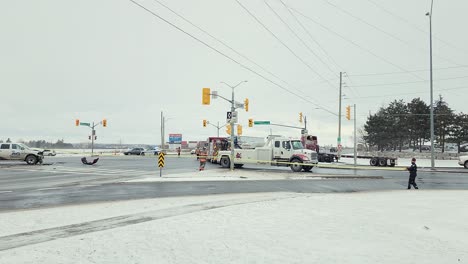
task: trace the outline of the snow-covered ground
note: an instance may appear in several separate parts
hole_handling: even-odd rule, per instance
[[[0,213],[0,263],[238,263],[433,263],[468,263],[468,221],[468,191],[435,191],[414,190],[410,191],[371,192],[338,194],[312,194],[278,193],[207,196],[142,200]],[[36,231],[15,236],[14,234],[36,230]]]

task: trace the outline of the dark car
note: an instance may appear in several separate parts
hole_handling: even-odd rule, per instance
[[[142,148],[134,148],[125,152],[124,151],[124,155],[145,155],[144,149]]]

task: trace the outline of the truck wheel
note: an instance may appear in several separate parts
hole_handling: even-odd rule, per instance
[[[387,159],[379,159],[379,166],[385,167],[386,165],[387,167]]]
[[[145,156],[145,153],[143,152],[142,151],[141,156]]]
[[[234,167],[237,168],[242,168],[244,164],[235,164]]]
[[[223,156],[220,161],[220,165],[224,168],[229,168],[230,166],[230,161],[228,157]]]
[[[25,160],[28,165],[33,165],[37,163],[38,162],[38,158],[34,155],[28,155]]]
[[[291,163],[290,167],[293,172],[300,172],[302,170],[303,166],[301,165],[302,163],[302,161],[296,158],[295,157],[292,161],[291,159],[292,165]]]
[[[464,166],[465,169],[468,169],[468,161],[465,161]]]
[[[331,163],[332,162],[329,156],[325,156],[324,159],[325,162],[327,163]]]
[[[370,161],[370,165],[373,166],[377,166],[378,162],[379,161],[375,158],[372,158]]]
[[[306,172],[310,172],[312,170],[313,166],[303,166],[303,170]]]

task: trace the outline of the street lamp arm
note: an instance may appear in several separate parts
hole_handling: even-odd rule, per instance
[[[220,95],[216,95],[219,97],[229,102],[230,103],[232,103],[232,101]]]
[[[248,81],[245,80],[240,82],[234,86],[232,86],[223,81],[220,83],[222,83],[232,88],[233,89],[240,85],[241,84]]]

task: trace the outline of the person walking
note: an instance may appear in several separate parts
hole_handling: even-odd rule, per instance
[[[407,169],[409,172],[409,178],[408,185],[408,189],[411,189],[411,184],[415,189],[419,189],[415,181],[415,180],[417,176],[417,170],[416,159],[414,158],[412,158],[411,162],[411,166],[409,167],[407,167]]]
[[[178,157],[180,157],[181,149],[182,148],[178,147],[177,150]]]
[[[199,160],[200,162],[199,171],[203,171],[205,167],[206,163],[207,155],[206,147],[203,147],[203,148],[200,153]]]

